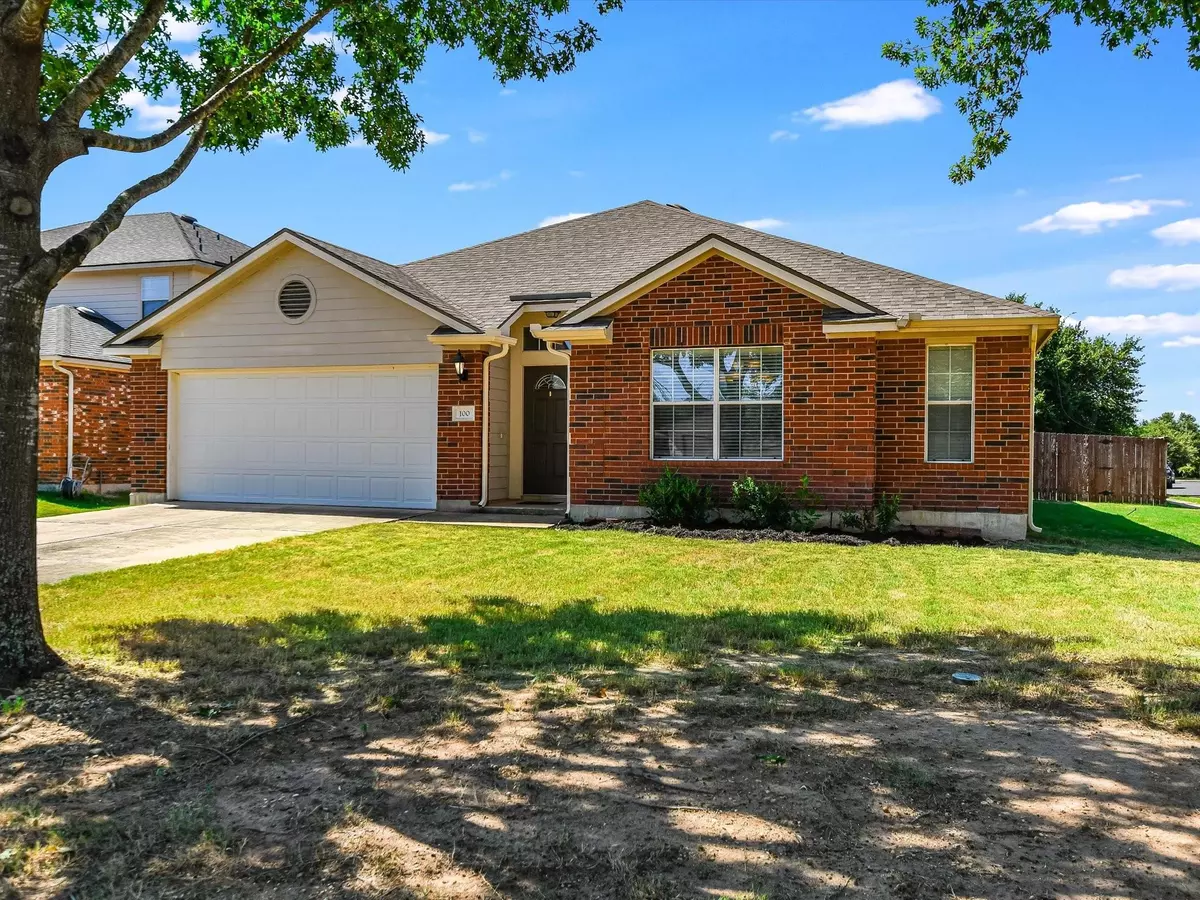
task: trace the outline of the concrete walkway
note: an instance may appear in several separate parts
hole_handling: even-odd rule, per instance
[[[228,549],[277,539],[376,522],[413,520],[435,524],[455,524],[512,527],[548,527],[559,519],[546,517],[483,515],[473,512],[447,513],[413,510],[223,504],[172,502],[50,517],[38,520],[38,582],[49,583],[80,575]]]

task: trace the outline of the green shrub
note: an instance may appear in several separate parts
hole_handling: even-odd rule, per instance
[[[891,531],[898,522],[900,510],[901,498],[899,493],[890,495],[883,491],[875,504],[874,515],[878,532],[886,534]]]
[[[639,503],[647,509],[651,520],[655,525],[668,526],[681,525],[685,527],[696,528],[704,526],[715,506],[714,492],[710,486],[701,485],[697,480],[666,467],[656,481],[641,487],[639,491]]]
[[[795,493],[795,497],[798,507],[793,514],[793,527],[801,531],[810,531],[815,526],[821,515],[819,508],[823,499],[811,489],[807,473],[800,478],[801,484]]]
[[[891,531],[898,521],[902,496],[898,493],[891,495],[883,492],[873,506],[868,506],[858,510],[849,510],[840,514],[840,527],[847,530],[852,530],[870,534],[885,534]]]
[[[793,529],[807,531],[812,529],[820,517],[819,506],[821,499],[810,487],[807,475],[801,476],[801,486],[789,496],[786,489],[777,483],[757,480],[747,474],[733,483],[731,496],[732,506],[742,514],[742,520],[748,527],[781,530]]]
[[[787,530],[792,526],[793,510],[785,488],[774,482],[757,480],[747,474],[733,482],[731,493],[731,500],[733,508],[742,514],[742,522],[752,528],[767,528],[775,530]]]

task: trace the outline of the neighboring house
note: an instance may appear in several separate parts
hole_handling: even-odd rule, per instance
[[[58,284],[48,297],[42,332],[39,395],[38,483],[48,487],[59,483],[69,473],[80,479],[84,457],[88,460],[88,484],[106,489],[129,488],[129,478],[128,359],[106,355],[101,347],[115,335],[224,266],[249,247],[198,224],[193,218],[167,213],[127,216],[119,228]],[[85,226],[80,224],[43,232],[43,246],[53,248]]]
[[[109,342],[108,352],[131,359],[131,406],[137,412],[130,454],[135,503],[173,498],[220,501],[458,508],[563,501],[573,518],[638,516],[638,489],[668,465],[717,485],[723,501],[734,478],[747,473],[795,487],[806,473],[831,510],[860,508],[885,492],[902,494],[905,521],[929,527],[976,530],[988,537],[1024,537],[1030,500],[1032,363],[1037,348],[1058,325],[1058,317],[1038,309],[651,202],[642,202],[397,267],[285,229]]]

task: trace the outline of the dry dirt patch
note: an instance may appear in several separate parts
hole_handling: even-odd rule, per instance
[[[950,687],[947,666],[936,658],[875,652],[827,661],[739,659],[698,673],[650,672],[497,682],[397,663],[334,667],[300,691],[233,672],[224,681],[191,673],[82,668],[56,674],[24,690],[28,726],[0,742],[0,891],[14,897],[479,898],[490,897],[657,898],[1171,898],[1200,897],[1200,741],[1127,720],[1117,698],[1035,697],[1037,710],[985,692],[965,695]]]

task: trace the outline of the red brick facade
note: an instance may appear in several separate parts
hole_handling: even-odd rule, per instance
[[[168,396],[168,377],[157,359],[134,358],[129,377],[131,394],[129,405],[131,487],[134,492],[165,494],[167,474]]]
[[[437,434],[437,495],[439,501],[478,502],[482,488],[482,362],[487,354],[481,350],[461,350],[466,367],[467,381],[461,381],[455,370],[454,361],[459,350],[446,349],[439,367],[438,380]],[[475,422],[455,422],[452,418],[453,406],[475,406]]]
[[[1007,513],[1024,513],[1028,500],[1030,350],[1028,336],[980,337],[975,340],[975,422],[973,463],[926,463],[924,422],[926,341],[922,340],[890,340],[878,342],[878,490],[901,494],[906,507],[933,510],[978,510]]]
[[[571,363],[571,503],[602,506],[637,504],[638,487],[656,477],[665,463],[650,459],[650,352],[656,348],[782,345],[784,352],[784,457],[782,461],[673,461],[669,465],[717,487],[720,502],[728,501],[730,482],[745,473],[795,487],[804,473],[832,510],[868,505],[880,491],[901,493],[904,507],[930,510],[1023,512],[1027,498],[1030,351],[1027,337],[979,337],[976,342],[975,462],[971,464],[926,464],[924,442],[925,340],[830,339],[823,334],[819,302],[715,255],[618,310],[614,317],[612,344],[576,346]]]
[[[130,479],[128,406],[129,400],[129,374],[125,371],[70,365],[62,365],[74,373],[74,455],[91,457],[87,481],[89,487],[128,484]],[[67,468],[68,377],[47,364],[40,366],[39,395],[38,483],[55,485],[65,477]],[[79,479],[83,473],[77,468],[74,474]]]
[[[650,353],[653,348],[782,345],[784,349],[784,459],[780,461],[681,461],[669,465],[717,486],[720,500],[727,500],[729,484],[745,473],[796,487],[804,473],[828,501],[842,506],[863,505],[873,496],[876,464],[875,339],[831,341],[822,334],[821,304],[721,257],[711,257],[619,310],[614,319],[612,345],[577,346],[571,363],[571,502],[590,505],[635,504],[639,486],[657,477],[665,462],[650,459]]]

